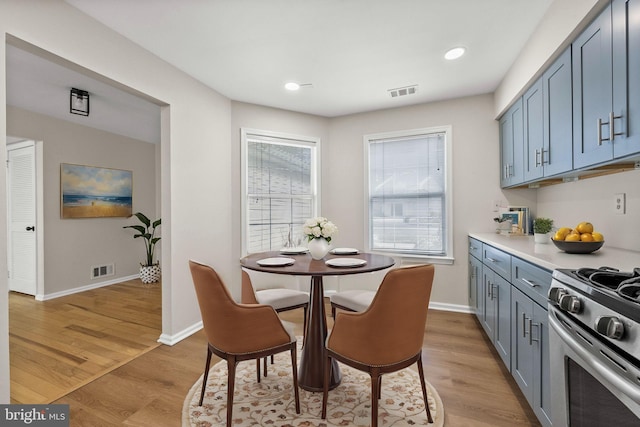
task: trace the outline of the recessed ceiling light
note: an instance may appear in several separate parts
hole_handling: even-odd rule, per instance
[[[300,84],[293,82],[289,82],[285,84],[285,88],[290,91],[296,91],[300,89]]]
[[[444,57],[448,60],[453,60],[461,57],[465,53],[466,49],[463,47],[457,47],[451,49],[445,53]]]

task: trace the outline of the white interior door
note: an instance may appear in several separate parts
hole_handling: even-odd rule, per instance
[[[8,189],[8,258],[9,276],[8,281],[10,290],[32,295],[36,295],[37,263],[36,214],[36,186],[35,143],[31,141],[24,142],[8,145],[7,185]]]

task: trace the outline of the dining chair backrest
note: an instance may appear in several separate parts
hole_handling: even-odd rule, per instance
[[[418,266],[393,269],[387,273],[368,309],[358,313],[348,313],[352,316],[362,316],[361,325],[364,329],[356,336],[351,335],[333,334],[329,335],[329,346],[337,352],[368,364],[381,364],[394,363],[405,358],[411,357],[420,352],[423,344],[428,307],[432,288],[434,273],[434,265],[422,265]],[[334,329],[339,330],[341,321],[339,312]]]
[[[252,281],[247,271],[242,269],[241,295],[241,302],[245,304],[258,304],[258,303]]]
[[[261,310],[256,311],[235,302],[228,290],[216,272],[211,267],[192,261],[188,261],[191,271],[202,318],[205,333],[210,344],[223,351],[230,353],[240,353],[248,351],[253,351],[257,348],[269,348],[289,340],[289,335],[272,307],[263,305]],[[257,325],[255,320],[259,315],[265,320]],[[249,335],[251,340],[246,340]]]

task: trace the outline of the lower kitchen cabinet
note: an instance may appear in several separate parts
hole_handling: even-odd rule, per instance
[[[511,311],[513,319],[511,343],[512,347],[511,370],[513,376],[543,426],[551,426],[550,415],[550,383],[548,337],[548,312],[517,289],[512,288],[512,302]]]
[[[483,291],[484,309],[481,322],[482,326],[494,345],[506,366],[510,366],[511,350],[511,321],[510,310],[511,284],[505,279],[490,268],[484,264],[483,269]]]
[[[550,415],[550,382],[548,336],[548,313],[546,307],[547,293],[551,283],[551,272],[470,237],[469,254],[469,302],[485,332],[492,342],[505,365],[509,369],[540,422],[545,427],[551,426]]]
[[[482,286],[483,275],[482,274],[482,262],[477,256],[476,258],[475,250],[482,247],[482,244],[474,239],[470,239],[469,260],[469,305],[474,313],[479,316],[481,311],[483,311]],[[481,253],[481,249],[477,252]]]

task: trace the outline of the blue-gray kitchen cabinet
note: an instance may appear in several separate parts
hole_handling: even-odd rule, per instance
[[[545,177],[549,177],[570,171],[573,166],[572,127],[572,96],[571,49],[569,46],[563,53],[525,93],[522,98],[523,102],[524,128],[524,181],[528,182]]]
[[[573,56],[573,99],[574,125],[573,130],[574,168],[578,169],[596,165],[640,153],[640,83],[637,78],[640,72],[640,0],[614,0],[576,39],[572,44]]]
[[[499,124],[500,135],[501,171],[500,182],[502,187],[508,187],[520,184],[524,181],[523,166],[524,166],[523,143],[523,121],[522,98],[518,98],[515,102],[500,119]]]

